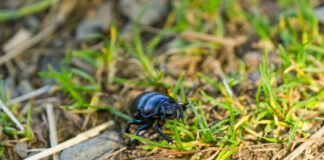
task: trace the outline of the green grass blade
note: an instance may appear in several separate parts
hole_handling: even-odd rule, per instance
[[[116,115],[117,116],[118,116],[124,119],[129,121],[133,120],[133,118],[121,112],[116,110],[111,107],[107,106],[95,106],[87,105],[87,106],[92,108],[99,109],[107,110]]]
[[[172,92],[174,97],[177,97],[178,94],[177,94],[181,86],[184,74],[183,72],[182,72],[179,77],[175,87],[174,88]]]
[[[1,99],[3,103],[6,103],[5,98],[5,93],[3,92],[4,90],[4,80],[2,79],[0,79],[0,101]]]
[[[198,73],[198,76],[201,78],[214,86],[219,89],[220,92],[225,96],[227,96],[226,92],[224,92],[224,90],[222,86],[222,85],[210,78],[200,73]]]
[[[223,150],[218,154],[221,155],[216,158],[218,160],[225,160],[229,158],[232,154],[238,151],[238,149],[236,148],[234,149],[227,150]]]
[[[264,61],[263,65],[260,65],[260,69],[261,75],[263,79],[263,86],[265,90],[264,93],[270,95],[266,95],[264,96],[268,97],[268,103],[271,108],[274,112],[274,113],[278,114],[280,114],[276,116],[282,117],[282,114],[283,110],[280,106],[278,102],[272,87],[270,83],[270,73],[267,71],[268,67],[268,62],[267,58],[268,54],[267,50],[265,50]]]
[[[232,140],[236,140],[235,124],[235,122],[233,108],[230,102],[229,102],[227,99],[226,104],[230,113],[230,117],[231,131],[231,138]]]
[[[262,81],[258,87],[256,95],[256,100],[257,110],[260,109],[260,97],[261,89],[263,85],[263,83]]]
[[[127,133],[125,133],[123,134],[133,139],[137,139],[137,140],[145,142],[149,144],[161,147],[167,148],[176,149],[176,146],[171,145],[167,144],[165,144],[154,141],[149,140],[139,136],[134,135]]]
[[[188,130],[179,126],[176,128],[181,132],[183,132],[189,136],[190,140],[195,140],[195,137],[193,133],[192,133]]]
[[[180,138],[180,136],[177,125],[175,124],[177,124],[177,120],[175,119],[173,120],[174,126],[173,124],[174,135],[177,142],[177,145],[178,143],[181,150],[185,150],[185,149]]]
[[[306,111],[306,108],[298,118],[296,122],[295,122],[290,134],[289,137],[288,141],[287,146],[290,146],[294,139],[298,126],[301,119]]]
[[[308,121],[317,120],[324,121],[324,117],[311,117],[313,118],[309,118],[305,120],[305,122]]]
[[[220,107],[226,109],[228,109],[228,106],[225,104],[217,100],[213,97],[209,96],[208,94],[203,91],[201,91],[201,94],[208,100],[214,103]],[[235,114],[236,113],[241,113],[241,111],[237,108],[233,108]]]
[[[17,10],[0,10],[0,22],[1,22],[8,19],[12,19],[25,16],[31,14],[39,12],[44,10],[54,4],[58,2],[60,0],[41,0],[37,2],[36,2],[33,4],[25,6]]]
[[[96,82],[94,78],[92,78],[94,77],[85,72],[79,69],[75,68],[71,68],[71,72],[78,75],[94,84],[96,84]]]
[[[210,129],[209,129],[207,124],[207,126],[204,124],[208,122],[203,123],[205,122],[202,120],[202,116],[205,116],[203,115],[199,115],[198,111],[197,110],[193,104],[192,103],[190,104],[189,105],[194,113],[195,116],[198,121],[198,124],[202,132],[202,135],[207,139],[205,140],[211,141],[215,140],[214,139],[211,132],[210,133]]]
[[[163,35],[161,34],[156,35],[153,39],[152,39],[148,42],[147,47],[147,53],[150,55],[152,55],[153,52],[155,48],[156,48],[163,38]]]
[[[27,114],[26,125],[26,130],[24,134],[26,138],[27,137],[28,139],[32,139],[31,126],[31,115],[32,107],[30,104],[29,106]]]

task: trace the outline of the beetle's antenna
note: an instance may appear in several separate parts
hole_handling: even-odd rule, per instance
[[[180,106],[184,108],[184,111],[187,107],[188,104],[189,106],[189,102],[184,102],[186,103],[178,103]]]

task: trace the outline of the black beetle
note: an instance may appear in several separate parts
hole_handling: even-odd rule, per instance
[[[150,128],[157,120],[156,129],[159,134],[169,142],[172,142],[172,138],[168,136],[162,132],[162,128],[165,122],[165,119],[174,119],[177,115],[181,118],[184,124],[183,118],[183,114],[182,107],[188,104],[183,104],[179,103],[171,97],[165,94],[157,92],[144,92],[137,96],[133,102],[132,107],[135,119],[128,123],[128,125],[125,131],[127,133],[129,133],[129,129],[131,124],[142,125],[136,132],[136,136],[138,136],[140,131]],[[177,110],[179,110],[179,114],[177,114]]]

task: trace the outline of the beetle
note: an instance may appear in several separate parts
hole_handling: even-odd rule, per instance
[[[128,123],[125,133],[129,133],[129,129],[132,124],[138,125],[142,125],[136,132],[135,136],[139,136],[140,131],[145,130],[153,126],[153,125],[157,120],[156,126],[155,126],[157,131],[163,138],[172,143],[172,138],[162,132],[162,129],[166,119],[182,118],[181,119],[184,124],[183,116],[183,112],[182,107],[185,107],[187,104],[178,103],[175,99],[165,94],[158,92],[152,91],[148,92],[144,92],[137,96],[133,102],[131,107],[134,114],[133,116],[135,119]],[[177,111],[177,110],[179,110],[179,115]]]

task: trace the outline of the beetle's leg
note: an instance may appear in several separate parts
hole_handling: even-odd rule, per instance
[[[183,112],[181,104],[178,108],[179,108],[179,112],[181,112],[179,114],[181,115],[179,115],[183,123],[184,124],[185,124],[184,119]]]
[[[153,125],[153,122],[149,122],[151,123],[148,123],[142,126],[137,130],[135,135],[138,136],[140,132],[140,131],[145,130],[149,128]]]
[[[156,128],[160,135],[169,142],[173,143],[171,142],[173,142],[172,138],[168,136],[164,133],[163,134],[162,129],[163,123],[162,125],[158,123],[157,122]]]
[[[160,119],[164,119],[166,114],[165,112],[165,108],[163,104],[160,109],[161,116],[160,114]]]
[[[126,133],[129,133],[129,129],[132,123],[133,124],[137,124],[137,125],[145,123],[141,120],[132,120],[132,121],[128,123],[127,128],[125,130]]]

